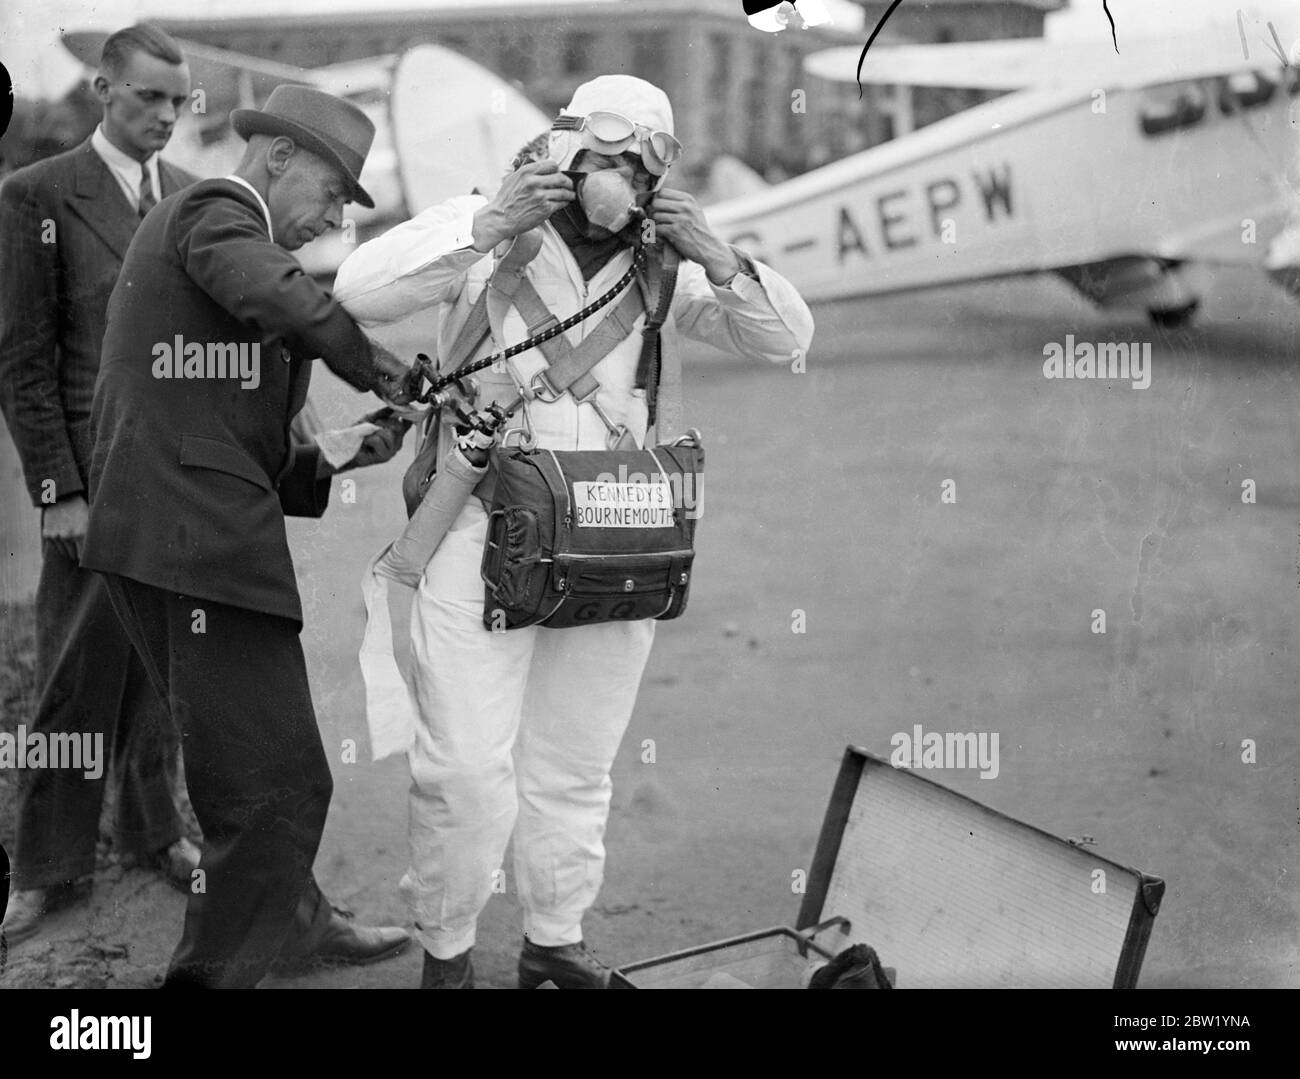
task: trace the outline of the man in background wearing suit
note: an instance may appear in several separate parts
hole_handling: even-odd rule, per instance
[[[294,446],[289,424],[305,402],[315,357],[358,390],[374,390],[393,403],[409,401],[406,365],[371,341],[289,253],[341,222],[345,202],[373,205],[358,178],[375,130],[360,108],[314,89],[280,85],[260,110],[236,109],[230,122],[249,145],[234,175],[200,182],[164,202],[140,225],[111,298],[101,366],[92,411],[95,440],[90,470],[91,507],[83,563],[105,575],[115,608],[183,735],[188,790],[206,840],[199,869],[206,886],[190,895],[184,929],[164,984],[169,987],[252,987],[278,959],[372,962],[395,954],[410,942],[404,930],[352,926],[323,898],[311,872],[332,792],[332,778],[316,722],[301,642],[302,610],[285,528],[284,514],[321,516],[329,496],[329,471],[316,447]]]
[[[36,604],[38,706],[29,733],[97,735],[113,766],[117,848],[137,862],[160,869],[173,885],[187,891],[200,853],[184,833],[172,793],[178,738],[117,620],[102,579],[78,565],[87,521],[86,481],[90,455],[89,417],[108,300],[138,222],[158,201],[197,179],[159,158],[191,89],[188,68],[174,40],[155,28],[138,24],[108,37],[94,88],[103,106],[102,122],[80,147],[15,172],[0,187],[0,403],[23,464],[29,494],[42,512],[42,566]],[[45,914],[87,898],[106,778],[101,766],[99,778],[87,779],[80,769],[29,768],[20,772],[14,875],[16,891],[3,931],[10,944],[36,933]]]

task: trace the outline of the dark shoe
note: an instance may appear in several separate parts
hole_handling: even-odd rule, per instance
[[[519,989],[536,989],[548,980],[561,989],[608,989],[611,970],[597,959],[587,950],[585,942],[555,947],[539,946],[525,938],[518,965]]]
[[[186,894],[190,893],[193,881],[193,872],[198,869],[201,852],[198,846],[186,837],[181,837],[170,845],[136,861],[137,866],[157,871],[170,886]]]
[[[406,930],[396,927],[381,927],[359,926],[352,924],[355,916],[350,912],[331,906],[329,919],[322,929],[312,934],[312,939],[305,944],[294,946],[281,953],[272,968],[273,973],[279,975],[301,972],[315,967],[371,964],[397,956],[410,944],[410,935]]]
[[[39,932],[46,917],[55,913],[86,901],[91,894],[92,878],[87,877],[75,882],[65,882],[44,888],[31,889],[14,892],[11,898],[7,914],[0,928],[8,944],[13,945],[34,936]]]
[[[441,960],[425,951],[423,970],[420,989],[475,989],[473,966],[469,949],[459,955],[449,960]]]

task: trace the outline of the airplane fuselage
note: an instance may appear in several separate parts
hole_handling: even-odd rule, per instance
[[[1289,115],[1300,81],[1258,71],[1253,95],[1225,76],[1132,88],[1018,91],[769,190],[711,208],[710,219],[726,238],[782,271],[810,301],[827,300],[1139,258],[1171,266],[1190,258],[1261,263],[1270,236],[1280,228],[1286,208],[1282,181],[1293,138]],[[1104,287],[1090,298],[1107,303]]]

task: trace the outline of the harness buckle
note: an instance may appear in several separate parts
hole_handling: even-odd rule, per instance
[[[503,449],[511,447],[511,435],[519,435],[518,447],[526,451],[531,451],[537,447],[537,438],[532,424],[528,401],[524,399],[521,403],[523,426],[506,429],[501,436],[501,445]]]
[[[563,393],[556,389],[547,376],[546,369],[536,373],[530,381],[528,387],[530,397],[549,404],[558,401]]]
[[[631,438],[635,447],[635,439],[627,425],[621,422],[615,423],[600,406],[596,399],[596,390],[592,390],[584,398],[578,399],[578,403],[590,405],[607,428],[607,448],[612,450],[621,448],[625,440]]]

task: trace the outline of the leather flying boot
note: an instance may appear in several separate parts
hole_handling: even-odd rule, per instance
[[[588,951],[584,942],[553,947],[546,947],[535,944],[526,937],[520,956],[518,968],[519,989],[535,989],[548,980],[561,989],[607,989],[612,971]]]

